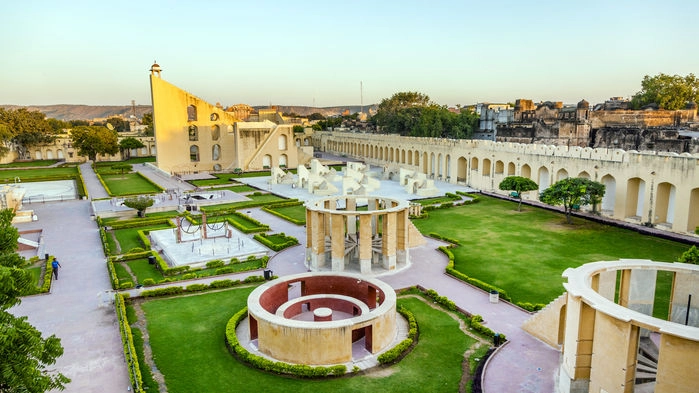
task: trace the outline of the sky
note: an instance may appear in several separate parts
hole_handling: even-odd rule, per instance
[[[149,69],[155,60],[161,66],[163,79],[211,103],[262,105],[338,106],[374,104],[399,92],[415,91],[428,95],[436,104],[452,106],[486,102],[513,102],[519,98],[572,104],[584,99],[594,104],[615,96],[630,97],[640,90],[644,75],[699,73],[699,1],[604,0],[568,1],[371,0],[335,1],[276,0],[140,1],[25,0],[0,2],[0,104],[29,105],[74,104],[99,105],[150,105]]]

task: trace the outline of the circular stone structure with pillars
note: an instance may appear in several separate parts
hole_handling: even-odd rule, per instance
[[[250,338],[260,352],[275,359],[289,363],[315,365],[328,365],[346,363],[386,349],[396,337],[396,293],[388,284],[374,279],[367,279],[358,275],[332,272],[324,273],[306,273],[284,277],[265,283],[254,290],[248,297],[248,319]]]
[[[408,201],[376,196],[361,196],[343,195],[314,200],[306,203],[307,248],[306,253],[306,267],[312,271],[342,271],[346,270],[357,271],[365,275],[393,271],[409,265],[409,248],[413,243],[422,239],[422,235],[412,225],[409,219],[410,205]],[[356,210],[360,205],[367,205],[367,210]]]

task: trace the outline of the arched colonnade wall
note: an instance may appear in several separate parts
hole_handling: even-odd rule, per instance
[[[349,156],[376,166],[398,165],[427,174],[431,178],[502,194],[508,193],[498,189],[499,182],[506,177],[515,175],[530,178],[536,182],[541,190],[566,177],[586,177],[606,185],[606,193],[601,205],[601,215],[634,223],[644,223],[675,232],[693,233],[699,225],[699,156],[686,153],[639,152],[616,149],[589,148],[496,142],[492,141],[405,137],[395,135],[361,134],[338,132],[316,132],[313,140],[314,150]],[[525,199],[537,199],[536,194],[532,191]]]

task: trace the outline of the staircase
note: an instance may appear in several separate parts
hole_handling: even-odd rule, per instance
[[[655,390],[659,351],[655,343],[648,337],[642,337],[639,342],[635,380],[634,393],[653,393]]]

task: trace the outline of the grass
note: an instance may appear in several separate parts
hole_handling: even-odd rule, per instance
[[[364,392],[368,391],[403,392],[416,389],[420,391],[441,392],[458,391],[462,372],[461,365],[464,353],[475,341],[461,332],[456,321],[443,312],[434,309],[414,297],[397,300],[414,312],[420,328],[420,341],[416,348],[399,363],[387,369],[379,376],[369,374],[328,380],[302,380],[277,376],[252,369],[239,362],[228,352],[223,338],[226,322],[238,310],[245,306],[247,297],[253,288],[238,289],[192,296],[152,300],[143,303],[142,307],[146,316],[151,346],[157,367],[164,374],[168,393],[199,392],[290,392],[312,393],[327,392]]]
[[[123,196],[141,194],[150,194],[162,192],[161,188],[156,186],[137,173],[126,173],[124,174],[105,174],[101,176],[113,196]]]
[[[585,263],[603,260],[616,260],[622,258],[640,258],[661,261],[673,261],[688,247],[684,244],[643,235],[629,230],[599,224],[575,218],[574,225],[566,225],[563,214],[526,206],[521,213],[516,211],[516,203],[482,196],[479,203],[460,207],[430,211],[429,218],[413,221],[423,234],[438,233],[460,241],[462,245],[452,250],[455,256],[455,268],[463,273],[504,289],[515,301],[537,303],[548,303],[563,292],[561,273],[568,267],[577,267]]]
[[[25,270],[29,272],[31,275],[31,279],[35,286],[38,288],[40,287],[42,272],[42,267],[40,266],[36,266],[34,267],[26,268]]]
[[[74,166],[60,166],[62,167],[49,168],[27,169],[9,169],[0,171],[0,183],[14,182],[17,177],[22,181],[40,181],[49,179],[54,180],[75,179],[78,175],[78,168]]]
[[[225,187],[217,187],[214,189],[219,190],[230,190],[230,191],[238,193],[249,192],[260,191],[256,188],[248,185],[240,184],[242,185],[237,185]]]
[[[144,248],[144,246],[137,234],[138,230],[148,231],[172,228],[166,224],[157,224],[153,225],[140,227],[120,229],[113,231],[121,249],[122,254],[127,252],[132,249],[137,247]],[[108,239],[111,237],[108,233]],[[114,250],[116,253],[116,248]]]
[[[0,168],[23,168],[30,167],[49,166],[54,164],[58,162],[58,160],[34,160],[30,161],[18,161],[10,163],[4,164],[0,164]]]
[[[215,174],[210,174],[216,177],[213,179],[207,179],[189,180],[188,182],[193,185],[199,187],[204,187],[218,185],[228,184],[233,183],[237,183],[233,180],[230,179],[235,176],[233,173],[213,173]]]
[[[278,207],[270,208],[270,210],[276,211],[284,216],[304,222],[300,225],[304,225],[306,220],[306,209],[304,205],[295,205],[297,206]]]
[[[241,209],[245,207],[250,205],[251,201],[243,201],[237,202],[224,204],[220,204],[211,206],[206,206],[204,210],[208,213],[214,212],[218,210],[235,209]],[[271,194],[261,194],[259,195],[247,195],[247,197],[256,202],[260,203],[260,205],[283,201],[287,199]]]
[[[126,268],[120,263],[114,263],[114,265],[115,271],[120,285],[121,284],[127,282],[134,282],[133,278]]]
[[[164,279],[164,277],[160,271],[156,269],[154,265],[149,264],[147,258],[131,260],[123,263],[126,263],[131,271],[136,277],[137,283],[142,284],[144,280],[150,278],[157,282],[158,282]]]

